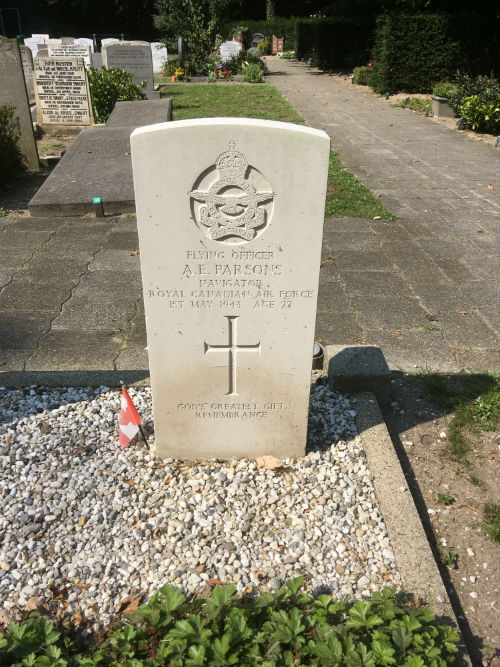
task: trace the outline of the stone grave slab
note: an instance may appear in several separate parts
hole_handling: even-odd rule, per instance
[[[102,54],[100,53],[94,52],[92,53],[91,54],[91,66],[98,69],[102,67],[103,63],[102,58]]]
[[[105,213],[116,213],[135,212],[135,207],[130,150],[130,133],[141,124],[150,124],[169,120],[171,116],[171,99],[118,102],[105,127],[82,130],[72,145],[47,179],[29,203],[28,207],[31,215],[35,217],[50,215],[60,216],[67,215],[83,215],[93,209],[92,201],[94,196],[101,196]]]
[[[92,39],[85,37],[81,37],[79,38],[75,38],[74,40],[74,44],[77,45],[88,45],[90,48],[92,54],[94,51],[94,43]]]
[[[38,122],[42,125],[56,125],[87,126],[93,124],[93,116],[88,83],[84,62],[82,58],[54,58],[36,57],[35,62],[35,90]]]
[[[24,158],[26,167],[30,170],[35,171],[39,170],[38,154],[34,136],[27,91],[19,46],[16,39],[7,39],[0,35],[0,104],[9,103],[15,106],[15,116],[19,119],[21,134],[19,141],[19,147]]]
[[[330,140],[323,131],[277,122],[248,119],[222,118],[179,121],[134,130],[131,141],[154,416],[157,456],[186,459],[256,457],[268,454],[281,458],[304,455],[305,450],[317,296]]]
[[[33,62],[33,58],[31,50],[26,46],[20,44],[20,52],[23,70],[28,98],[30,105],[35,104],[35,97],[33,75],[34,71]]]
[[[151,45],[153,69],[153,74],[161,74],[164,65],[167,61],[168,56],[167,49],[162,42],[152,42]]]

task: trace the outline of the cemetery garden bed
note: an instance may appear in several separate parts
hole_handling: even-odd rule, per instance
[[[498,556],[498,542],[491,539],[487,534],[496,534],[498,540],[498,517],[490,523],[485,523],[484,510],[487,505],[499,507],[499,491],[498,482],[500,470],[498,424],[494,430],[464,429],[464,435],[470,448],[466,456],[461,458],[451,453],[454,411],[445,410],[424,390],[429,378],[397,374],[393,382],[393,404],[383,415],[405,471],[436,559],[441,565],[441,571],[475,667],[497,667],[500,663],[499,611],[500,567]],[[461,381],[459,376],[451,380],[456,383]]]

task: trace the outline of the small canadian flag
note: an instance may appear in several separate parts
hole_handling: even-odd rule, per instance
[[[119,422],[119,444],[121,448],[126,447],[133,438],[137,435],[141,423],[141,419],[124,385],[122,387],[121,408]]]

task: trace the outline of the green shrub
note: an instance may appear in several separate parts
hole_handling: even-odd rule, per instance
[[[361,85],[365,85],[370,86],[371,84],[373,69],[372,67],[364,66],[359,67],[354,67],[353,72],[354,83]]]
[[[162,73],[165,76],[170,76],[175,75],[176,70],[181,68],[180,58],[176,55],[168,56],[167,60],[163,66]]]
[[[252,83],[260,83],[264,82],[264,73],[261,67],[256,63],[249,63],[245,68],[243,72],[243,77],[244,81]]]
[[[291,50],[292,51],[285,51],[282,53],[281,53],[279,57],[283,59],[294,59],[296,56],[295,51]]]
[[[89,85],[95,121],[101,123],[106,122],[110,115],[117,101],[143,100],[146,97],[141,86],[134,84],[133,79],[131,74],[116,68],[109,68],[103,67],[99,69],[91,67],[87,70],[89,81]]]
[[[270,41],[268,37],[264,37],[258,42],[257,47],[258,51],[262,54],[269,54],[270,52]]]
[[[411,97],[396,103],[390,105],[394,107],[407,108],[413,111],[423,114],[425,113],[428,106],[430,106],[431,100],[430,98],[423,98]]]
[[[19,140],[21,135],[19,121],[15,114],[15,107],[11,104],[0,104],[0,183],[4,182],[10,178],[23,172],[25,168],[22,154],[19,147]]]
[[[250,21],[245,21],[245,25],[239,25],[235,26],[233,22],[226,22],[223,29],[223,34],[230,38],[237,31],[241,33],[245,50],[251,46],[252,34],[259,33],[268,38],[271,44],[272,35],[284,38],[284,48],[289,50],[295,48],[294,31],[294,26],[296,19],[291,19],[279,17],[274,17],[270,20]]]
[[[456,89],[455,85],[449,82],[443,82],[435,85],[432,89],[432,93],[434,96],[441,97],[447,99],[454,94]]]
[[[449,105],[457,116],[464,118],[467,126],[477,131],[496,133],[500,132],[500,83],[485,76],[477,76],[473,77],[459,71],[455,75],[448,99]]]
[[[98,648],[89,644],[76,648],[68,635],[43,618],[32,618],[22,623],[10,623],[4,636],[0,634],[0,664],[5,667],[15,665],[49,667],[103,667],[109,665],[141,667],[224,665],[263,665],[278,667],[293,665],[325,667],[329,665],[423,667],[428,664],[443,667],[452,664],[457,651],[458,633],[454,628],[438,622],[428,608],[409,605],[397,599],[393,590],[387,588],[362,602],[333,601],[330,596],[321,595],[315,599],[299,591],[303,577],[289,581],[275,594],[265,593],[257,597],[238,597],[232,584],[215,586],[207,599],[193,598],[189,602],[181,592],[168,585],[159,590],[118,628],[107,632]]]

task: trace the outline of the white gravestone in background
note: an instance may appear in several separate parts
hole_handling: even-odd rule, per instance
[[[24,45],[29,47],[34,58],[37,55],[38,51],[45,43],[45,36],[34,35],[30,38],[24,38]],[[48,35],[46,38],[48,39]]]
[[[153,68],[153,73],[158,74],[162,72],[164,64],[167,62],[167,56],[168,58],[167,49],[163,43],[153,42],[152,41],[151,45]]]
[[[87,45],[90,47],[91,53],[94,53],[94,45],[93,40],[89,38],[82,37],[80,38],[75,38],[74,43],[74,44]]]
[[[67,58],[82,58],[86,67],[91,66],[91,55],[90,46],[83,44],[79,45],[75,44],[66,44],[64,43],[59,45],[48,45],[48,56],[52,58],[64,59]]]
[[[156,454],[161,457],[192,458],[252,458],[269,453],[279,458],[304,455],[305,450],[320,259],[330,140],[323,131],[280,122],[229,118],[178,121],[140,128],[131,133],[131,145],[155,426]]]
[[[240,42],[230,41],[226,41],[221,44],[219,51],[222,63],[229,60],[235,56],[239,55],[241,48]]]

